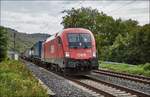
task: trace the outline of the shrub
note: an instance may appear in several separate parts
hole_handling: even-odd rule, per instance
[[[145,63],[143,67],[144,69],[144,70],[148,71],[149,70],[150,72],[150,63],[146,63],[146,65]]]

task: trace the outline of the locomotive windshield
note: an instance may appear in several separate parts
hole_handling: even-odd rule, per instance
[[[68,36],[69,47],[72,48],[90,48],[91,46],[91,35],[86,33],[79,33],[81,34],[73,33],[69,33]]]

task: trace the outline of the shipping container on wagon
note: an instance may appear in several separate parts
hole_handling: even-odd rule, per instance
[[[40,59],[41,58],[42,46],[43,41],[38,41],[37,43],[33,45],[32,50],[33,54],[32,52],[32,57]]]

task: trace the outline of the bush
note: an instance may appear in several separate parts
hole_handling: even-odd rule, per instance
[[[143,70],[150,71],[150,63],[146,63],[146,65],[145,63],[143,67],[145,69]]]

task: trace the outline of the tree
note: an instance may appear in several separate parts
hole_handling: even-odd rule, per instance
[[[131,45],[133,49],[136,54],[135,56],[137,56],[136,63],[143,63],[150,62],[150,24],[145,24],[147,25],[142,26],[138,32],[133,34],[132,43],[131,41],[130,47]]]
[[[93,33],[96,38],[97,46],[99,55],[102,55],[103,50],[102,52],[104,46],[108,46],[113,43],[114,40],[117,34],[116,35],[117,31],[116,33],[113,26],[115,22],[115,21],[112,17],[108,16],[102,12],[100,13],[97,9],[93,9],[89,7],[90,8],[82,8],[84,7],[77,9],[72,8],[71,10],[64,10],[63,13],[67,13],[67,15],[63,17],[63,20],[61,24],[63,24],[64,28],[75,27],[86,28],[93,32]]]
[[[0,61],[4,60],[7,56],[7,32],[5,28],[4,30],[4,28],[0,26]]]
[[[116,37],[115,41],[111,47],[110,51],[111,55],[110,53],[109,58],[110,59],[113,61],[129,63],[134,64],[143,64],[147,62],[150,62],[150,40],[149,42],[150,38],[150,24],[147,24],[142,27],[141,27],[136,31],[131,31],[133,32],[125,35],[127,36],[120,35],[120,34]]]

